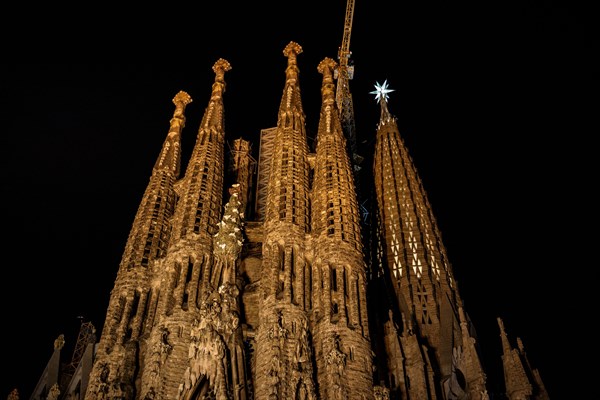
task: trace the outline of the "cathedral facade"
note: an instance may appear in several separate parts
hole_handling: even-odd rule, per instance
[[[355,174],[336,96],[336,61],[325,57],[317,67],[322,76],[319,124],[314,149],[309,146],[300,91],[297,57],[303,52],[300,44],[291,41],[283,50],[287,65],[276,127],[261,131],[259,158],[253,158],[251,143],[241,138],[230,141],[231,157],[227,160],[224,124],[226,73],[232,66],[222,58],[213,65],[215,77],[189,162],[182,169],[181,135],[186,123],[185,108],[193,99],[185,92],[176,93],[170,126],[134,219],[111,293],[101,336],[87,357],[86,371],[72,374],[79,384],[46,381],[38,390],[33,399],[138,400],[160,399],[279,400],[490,399],[474,330],[464,306],[425,191],[388,106],[386,85],[376,87],[381,112],[370,170],[373,187],[373,221],[367,231],[360,211]],[[538,372],[527,363],[521,344],[513,349],[499,320],[507,399],[549,399]]]

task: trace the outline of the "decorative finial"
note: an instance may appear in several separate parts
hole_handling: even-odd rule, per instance
[[[54,349],[57,350],[61,350],[63,347],[65,343],[64,334],[61,334],[55,339],[54,344]]]
[[[179,91],[172,100],[173,103],[177,106],[181,105],[181,107],[185,107],[186,106],[193,101],[192,100],[192,99],[188,93],[184,91]]]
[[[19,393],[17,388],[16,388],[12,390],[12,391],[9,395],[7,400],[19,400]]]
[[[382,99],[386,101],[387,101],[388,96],[387,94],[394,91],[394,89],[389,89],[388,86],[387,80],[385,80],[383,84],[379,84],[379,82],[376,82],[375,86],[376,90],[375,91],[371,91],[370,94],[375,94],[378,104]]]
[[[297,55],[301,54],[303,50],[301,46],[297,43],[293,41],[292,41],[284,48],[283,55],[289,58],[295,63]]]
[[[335,86],[333,78],[334,70],[337,66],[337,63],[332,59],[326,56],[319,64],[317,68],[318,72],[323,75],[323,82],[321,90],[323,97],[323,101],[330,103],[334,101],[335,95]]]
[[[179,91],[171,101],[177,106],[174,112],[174,116],[177,121],[171,120],[172,125],[174,123],[177,125],[173,128],[178,128],[182,125],[184,117],[184,112],[185,108],[188,104],[192,102],[192,99],[189,94],[184,91]],[[181,118],[181,121],[177,120]]]
[[[227,71],[231,70],[231,66],[229,62],[223,58],[219,58],[213,66],[213,70],[215,73],[215,81],[213,84],[211,96],[211,101],[213,101],[221,98],[223,93],[225,92],[225,81],[224,76]]]
[[[219,58],[215,63],[213,66],[213,70],[216,74],[215,81],[222,82],[224,81],[224,73],[228,71],[232,68],[229,62],[223,58]]]

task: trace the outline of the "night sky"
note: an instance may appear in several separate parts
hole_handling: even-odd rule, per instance
[[[501,384],[494,373],[500,369],[500,340],[496,317],[502,318],[511,341],[520,336],[532,366],[538,369],[552,399],[567,398],[568,391],[588,392],[579,359],[590,344],[585,307],[591,301],[585,293],[597,267],[588,261],[597,243],[586,244],[582,226],[590,224],[593,160],[585,155],[598,131],[586,123],[591,107],[583,100],[592,85],[588,58],[593,48],[582,10],[567,2],[536,1],[484,3],[429,2],[425,5],[377,0],[357,1],[350,44],[356,74],[351,82],[358,140],[363,151],[374,137],[380,109],[372,93],[375,83],[387,80],[393,90],[388,103],[427,192],[466,308],[478,332],[492,392]],[[14,64],[4,61],[0,67],[0,90],[2,126],[3,268],[4,368],[0,399],[18,386],[22,399],[28,399],[53,351],[53,339],[64,332],[67,343],[62,355],[68,360],[82,319],[94,323],[100,335],[110,294],[133,219],[169,126],[175,93],[184,89],[194,100],[186,109],[187,122],[183,132],[183,167],[191,151],[214,82],[213,64],[219,57],[229,61],[233,69],[225,74],[225,139],[256,139],[261,129],[275,126],[285,78],[284,46],[295,40],[305,51],[299,55],[300,81],[309,137],[317,134],[321,78],[316,66],[325,56],[335,59],[342,40],[346,1],[338,0],[257,6],[248,4],[220,10],[218,21],[200,12],[193,35],[187,34],[185,46],[175,37],[147,64],[127,64],[115,56],[105,59],[106,64]]]

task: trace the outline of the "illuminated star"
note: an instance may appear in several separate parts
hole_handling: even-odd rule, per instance
[[[376,96],[377,102],[379,103],[382,98],[386,100],[387,100],[388,96],[387,94],[395,90],[393,89],[389,89],[388,86],[387,80],[385,80],[383,84],[376,83],[375,86],[376,90],[375,91],[371,91],[370,94],[375,94]]]

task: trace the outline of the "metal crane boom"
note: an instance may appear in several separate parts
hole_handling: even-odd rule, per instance
[[[349,60],[351,54],[350,49],[350,42],[353,19],[354,9],[355,0],[348,0],[346,10],[344,25],[344,31],[343,35],[342,44],[339,49],[338,57],[340,62],[340,66],[348,66]],[[349,76],[349,79],[352,79],[352,76]]]
[[[363,160],[356,152],[356,140],[354,115],[352,98],[349,86],[349,80],[353,79],[354,69],[350,62],[351,51],[350,50],[350,43],[355,1],[353,0],[347,0],[344,28],[342,43],[338,52],[338,57],[339,61],[335,76],[337,78],[336,97],[336,102],[340,113],[340,117],[344,133],[348,142],[348,150],[350,154],[354,170],[356,171],[360,169],[359,163]]]

